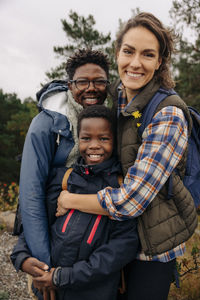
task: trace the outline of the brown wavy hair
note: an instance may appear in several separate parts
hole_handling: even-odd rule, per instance
[[[156,37],[159,43],[159,54],[162,62],[159,68],[155,73],[154,76],[161,86],[168,89],[173,88],[175,84],[170,71],[171,55],[175,50],[174,46],[176,37],[172,29],[165,28],[159,19],[157,19],[154,15],[150,13],[142,12],[127,21],[127,22],[121,30],[117,35],[117,38],[115,43],[115,47],[116,55],[118,54],[122,45],[124,36],[130,29],[141,26],[147,29],[153,33]]]

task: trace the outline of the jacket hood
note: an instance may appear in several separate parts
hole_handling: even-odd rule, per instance
[[[67,96],[68,88],[67,81],[59,81],[55,80],[45,85],[36,95],[37,99],[39,103],[38,104],[39,111],[43,110],[47,110],[57,112],[65,115],[66,104],[67,100]]]

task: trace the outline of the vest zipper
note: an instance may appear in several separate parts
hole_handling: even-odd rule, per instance
[[[66,218],[62,228],[62,230],[63,234],[66,230],[67,225],[71,217],[74,212],[74,209],[71,209]]]
[[[87,244],[91,244],[97,229],[99,224],[102,217],[102,215],[98,215],[96,218],[95,222],[93,226],[87,241]]]

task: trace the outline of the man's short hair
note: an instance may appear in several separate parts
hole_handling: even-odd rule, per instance
[[[79,114],[78,119],[78,127],[77,125],[78,137],[81,127],[81,122],[83,119],[92,118],[101,118],[105,119],[109,122],[111,126],[111,130],[113,134],[114,137],[115,135],[115,128],[114,115],[111,109],[102,105],[91,105],[93,106],[89,106],[86,108]]]
[[[109,77],[109,61],[106,55],[100,51],[89,49],[80,49],[77,51],[71,56],[69,58],[67,61],[66,66],[66,71],[70,80],[72,80],[74,75],[77,68],[88,63],[92,63],[100,66],[106,73],[107,77]]]

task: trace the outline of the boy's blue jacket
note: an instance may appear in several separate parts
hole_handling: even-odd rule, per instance
[[[54,167],[64,166],[70,152],[74,145],[74,141],[70,129],[70,123],[65,115],[57,111],[43,108],[43,102],[52,99],[53,105],[59,107],[59,103],[67,103],[68,93],[67,83],[63,81],[55,81],[50,84],[39,93],[39,105],[40,113],[33,119],[28,131],[25,142],[23,151],[20,176],[20,206],[25,237],[28,245],[32,251],[32,255],[49,265],[50,265],[50,249],[48,233],[48,222],[45,201],[46,182],[51,169]],[[60,142],[58,147],[56,141],[58,136]]]
[[[120,269],[135,258],[138,248],[137,222],[136,219],[121,222],[109,219],[109,217],[83,213],[75,210],[71,210],[65,215],[55,219],[57,198],[61,190],[61,184],[66,168],[59,168],[51,171],[47,187],[47,198],[48,216],[51,235],[51,243],[52,263],[53,267],[62,266],[59,276],[57,295],[57,299],[89,300],[93,298],[97,300],[115,300],[117,296],[117,290],[119,283],[120,273]],[[74,168],[67,181],[68,189],[70,192],[86,194],[95,193],[106,186],[118,187],[118,175],[120,171],[119,166],[114,158],[112,158],[100,164],[93,166],[84,166],[82,158],[80,158]],[[30,254],[22,236],[21,236],[11,256],[13,263],[18,271],[22,263]]]

